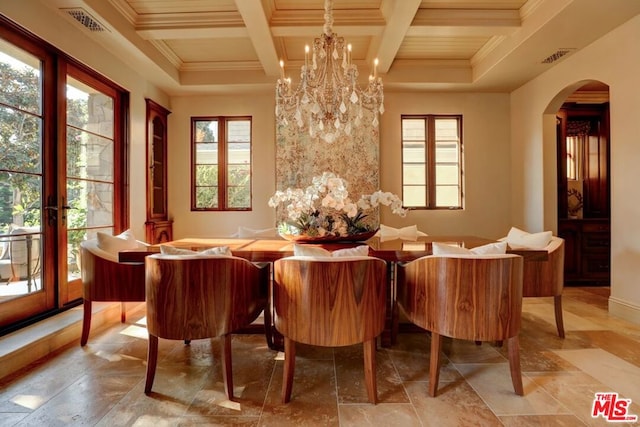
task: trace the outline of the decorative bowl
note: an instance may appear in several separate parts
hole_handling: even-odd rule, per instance
[[[375,235],[378,229],[370,231],[342,236],[336,236],[332,235],[328,236],[317,236],[297,235],[280,233],[280,236],[287,240],[300,243],[336,243],[359,242],[366,241]]]

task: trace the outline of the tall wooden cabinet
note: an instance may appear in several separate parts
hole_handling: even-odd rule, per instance
[[[170,111],[150,99],[146,99],[147,143],[147,219],[145,223],[147,243],[155,244],[173,240],[172,229],[173,222],[169,217],[168,212],[167,189],[167,124]]]
[[[570,285],[609,285],[610,279],[610,188],[609,153],[610,149],[609,128],[609,103],[591,105],[565,104],[558,115],[558,235],[565,239],[565,282]]]

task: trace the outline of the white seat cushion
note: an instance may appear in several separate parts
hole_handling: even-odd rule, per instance
[[[188,249],[181,248],[177,248],[169,245],[160,245],[161,254],[166,255],[187,255],[204,256],[219,255],[228,256],[232,256],[232,252],[230,250],[228,246],[223,246],[208,248],[202,250],[196,251]]]
[[[552,236],[552,231],[546,231],[535,233],[530,233],[512,226],[505,240],[512,249],[543,249],[551,242]]]
[[[433,255],[483,255],[506,254],[507,242],[500,242],[492,243],[469,249],[444,243],[434,242],[432,244],[432,251]]]
[[[332,257],[334,258],[341,257],[364,256],[368,256],[369,250],[369,245],[361,245],[356,247],[341,249],[333,251],[329,251],[321,247],[296,244],[294,246],[294,256],[328,257]]]

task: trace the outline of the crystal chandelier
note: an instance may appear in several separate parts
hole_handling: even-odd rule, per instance
[[[292,88],[291,79],[284,76],[284,61],[280,61],[281,75],[277,82],[276,91],[276,119],[279,124],[285,126],[295,123],[300,131],[307,132],[313,138],[318,137],[330,143],[345,135],[350,136],[353,130],[369,117],[373,117],[371,123],[375,128],[379,127],[378,115],[384,112],[383,100],[384,100],[382,79],[377,76],[377,58],[374,63],[373,74],[369,76],[368,86],[362,89],[357,82],[358,70],[351,58],[351,44],[345,45],[345,40],[332,32],[333,18],[333,0],[325,0],[324,31],[320,38],[314,39],[312,55],[309,59],[309,46],[305,46],[305,61],[301,69],[301,77],[297,88]],[[365,117],[365,111],[371,112]]]

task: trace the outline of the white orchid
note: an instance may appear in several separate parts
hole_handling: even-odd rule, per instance
[[[281,204],[285,204],[287,218],[294,223],[299,233],[317,236],[324,236],[329,235],[342,236],[369,230],[369,226],[361,222],[366,216],[365,211],[375,208],[381,205],[390,206],[393,213],[402,216],[406,216],[406,210],[402,208],[402,201],[395,194],[379,190],[369,195],[364,195],[354,203],[349,197],[348,182],[331,172],[325,172],[320,176],[312,177],[312,184],[303,190],[299,188],[288,188],[283,191],[276,191],[267,203],[271,207],[276,207]]]

